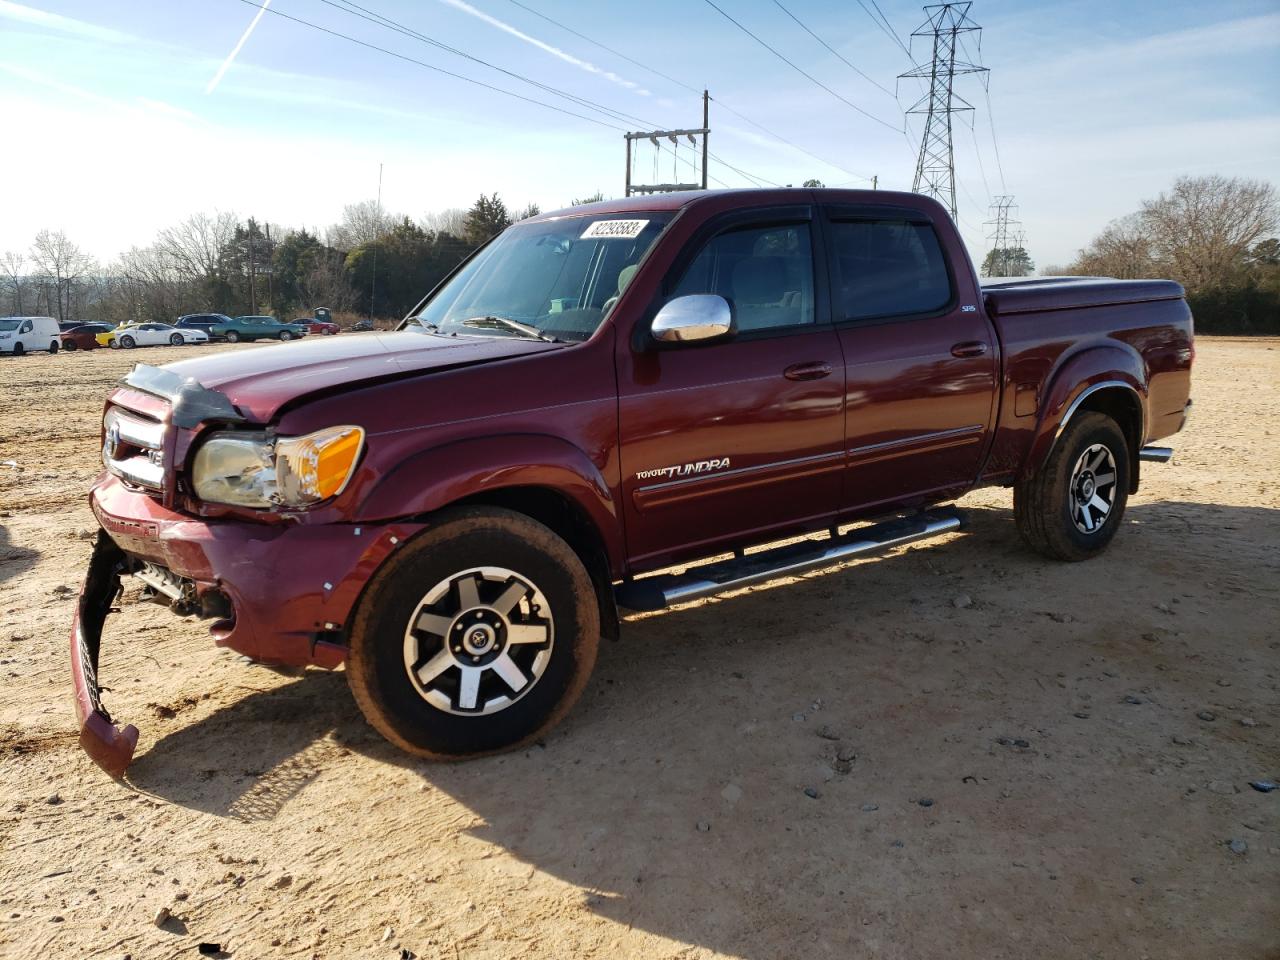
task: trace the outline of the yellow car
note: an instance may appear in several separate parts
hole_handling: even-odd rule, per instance
[[[141,325],[137,322],[130,322],[119,325],[113,329],[95,336],[95,339],[99,346],[108,347],[112,345],[111,342],[119,332],[131,327],[135,327]]]

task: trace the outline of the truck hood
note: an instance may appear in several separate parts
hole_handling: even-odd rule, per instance
[[[567,345],[515,337],[457,337],[423,333],[399,332],[336,337],[323,337],[282,345],[272,345],[174,362],[161,368],[226,396],[248,420],[268,422],[282,407],[304,396],[371,382],[395,379],[561,349]]]

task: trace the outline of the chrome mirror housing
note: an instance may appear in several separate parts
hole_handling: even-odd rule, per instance
[[[651,332],[655,340],[664,343],[679,343],[710,340],[732,334],[735,328],[730,305],[723,297],[713,294],[696,294],[678,297],[665,304],[656,315],[651,326]]]

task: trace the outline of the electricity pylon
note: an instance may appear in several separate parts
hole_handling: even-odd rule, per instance
[[[977,31],[982,28],[967,17],[971,2],[925,5],[927,21],[910,36],[932,38],[932,57],[930,62],[900,75],[901,78],[928,78],[929,90],[907,113],[925,114],[926,118],[912,190],[944,202],[954,220],[957,213],[951,115],[974,108],[954,91],[955,76],[986,72],[987,68],[956,59],[958,39],[961,34]]]
[[[990,207],[992,218],[983,224],[993,229],[986,237],[992,241],[989,276],[1009,276],[1012,252],[1022,245],[1023,233],[1021,229],[1021,222],[1010,216],[1018,209],[1011,195],[998,195],[993,198]]]

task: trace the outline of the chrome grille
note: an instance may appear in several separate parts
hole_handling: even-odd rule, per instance
[[[102,459],[107,470],[129,484],[155,491],[163,491],[165,474],[163,458],[165,431],[164,424],[119,407],[111,407],[104,418]]]

